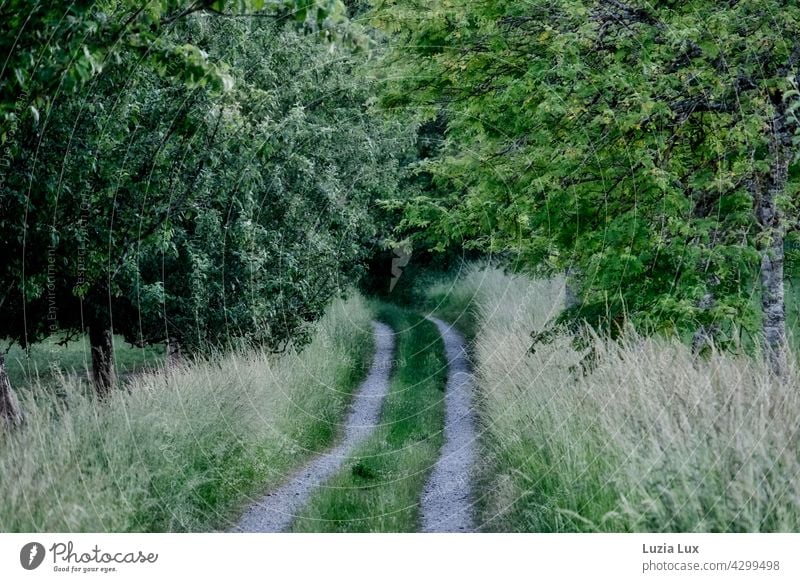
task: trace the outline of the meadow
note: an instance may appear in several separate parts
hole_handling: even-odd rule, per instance
[[[23,350],[18,344],[6,342],[0,348],[5,354],[6,370],[12,386],[23,388],[33,385],[56,385],[64,375],[69,377],[71,382],[84,384],[84,391],[91,392],[91,354],[88,338],[84,334],[65,343],[63,335],[54,335]],[[153,345],[141,348],[129,345],[120,335],[114,336],[116,370],[123,380],[137,373],[154,371],[164,364],[166,354],[163,345]]]
[[[335,301],[315,329],[311,343],[302,350],[291,349],[280,355],[258,350],[241,350],[186,362],[175,369],[137,374],[126,387],[101,401],[84,391],[81,379],[58,374],[47,383],[37,382],[19,391],[27,421],[15,430],[0,432],[0,487],[4,492],[0,513],[0,531],[130,532],[135,531],[203,531],[230,526],[248,501],[282,480],[288,471],[332,443],[352,391],[366,372],[372,353],[371,310],[357,294],[346,301]]]
[[[764,363],[749,356],[714,351],[707,357],[693,357],[688,346],[676,339],[641,336],[630,330],[619,342],[599,336],[586,328],[577,333],[551,325],[563,306],[564,281],[532,279],[490,268],[473,270],[452,288],[453,303],[439,312],[474,324],[473,358],[477,375],[483,451],[479,490],[480,522],[487,531],[537,531],[541,532],[624,531],[796,531],[800,522],[800,378],[794,365],[784,382],[767,373]],[[441,283],[430,290],[435,303],[443,303]],[[551,330],[536,343],[531,334]]]

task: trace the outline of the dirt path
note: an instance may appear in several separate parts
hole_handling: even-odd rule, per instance
[[[344,427],[344,437],[338,445],[328,452],[314,459],[291,477],[286,484],[268,494],[260,501],[251,506],[245,513],[238,524],[232,531],[241,532],[279,532],[287,530],[291,525],[295,516],[308,500],[312,492],[340,469],[346,459],[359,443],[369,435],[379,421],[381,406],[389,388],[389,376],[391,372],[394,349],[394,332],[389,326],[373,321],[375,340],[375,354],[367,377],[354,396]]]
[[[472,403],[473,380],[466,355],[464,338],[449,325],[438,319],[428,317],[437,327],[444,341],[449,368],[445,399],[445,424],[444,433],[445,441],[441,455],[432,472],[421,497],[422,528],[423,532],[469,532],[475,530],[472,503],[471,477],[476,456],[477,436],[475,415]]]

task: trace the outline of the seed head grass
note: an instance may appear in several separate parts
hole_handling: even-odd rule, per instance
[[[478,379],[483,455],[479,522],[486,531],[590,531],[717,532],[796,531],[800,528],[800,381],[795,364],[785,379],[772,378],[763,362],[753,357],[713,351],[700,359],[693,356],[688,346],[674,338],[643,337],[630,330],[616,341],[584,329],[578,332],[556,328],[534,345],[535,335],[551,327],[564,302],[564,280],[538,280],[489,268],[474,270],[462,280],[460,295],[472,294],[477,327],[473,351]]]
[[[231,526],[247,502],[281,481],[291,469],[332,443],[352,392],[366,373],[372,354],[371,310],[359,295],[344,301],[336,301],[316,327],[312,342],[301,350],[291,349],[279,355],[247,348],[192,361],[173,369],[137,374],[125,387],[102,401],[97,401],[73,378],[63,377],[54,390],[51,382],[25,391],[21,398],[27,421],[20,429],[0,435],[0,532],[61,531],[65,532],[200,531]]]

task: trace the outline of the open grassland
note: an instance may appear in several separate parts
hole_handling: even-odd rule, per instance
[[[249,498],[278,483],[289,470],[331,443],[353,390],[367,371],[372,351],[371,311],[359,296],[335,302],[317,326],[312,343],[302,350],[277,355],[248,350],[193,362],[167,372],[136,375],[125,390],[119,390],[101,403],[85,395],[77,383],[65,377],[56,390],[37,385],[21,394],[27,422],[20,429],[0,436],[0,487],[4,497],[0,509],[0,532],[32,531],[196,531],[228,526]]]
[[[800,529],[800,379],[795,366],[783,383],[769,376],[763,363],[747,356],[715,353],[697,361],[680,341],[661,338],[643,338],[632,332],[617,342],[582,331],[576,336],[560,328],[535,343],[530,333],[545,330],[563,305],[563,284],[558,281],[538,281],[489,269],[474,271],[460,282],[456,296],[473,295],[477,329],[473,351],[477,366],[483,453],[479,523],[488,531],[795,531]]]
[[[442,340],[434,324],[418,316],[395,307],[385,306],[379,311],[380,318],[397,332],[397,348],[390,390],[383,407],[380,424],[374,433],[349,460],[341,472],[318,490],[294,524],[294,531],[397,532],[418,531],[420,526],[419,499],[429,473],[436,461],[443,441],[444,391],[447,374],[447,364]]]
[[[0,345],[0,350],[5,351],[6,368],[12,385],[16,390],[25,392],[30,385],[56,385],[61,382],[63,376],[69,377],[71,382],[82,382],[84,391],[93,391],[90,380],[92,364],[88,337],[82,335],[64,345],[62,336],[56,335],[46,338],[41,342],[30,346],[29,350],[24,350],[17,345]],[[162,366],[165,359],[165,348],[162,344],[140,348],[128,345],[122,337],[118,335],[114,337],[116,371],[124,379],[134,373],[153,371]]]

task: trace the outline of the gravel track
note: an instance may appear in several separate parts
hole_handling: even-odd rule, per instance
[[[448,365],[448,375],[445,397],[445,412],[444,443],[441,454],[429,478],[421,498],[422,532],[475,532],[475,523],[472,508],[472,474],[476,456],[476,419],[472,404],[473,378],[467,358],[463,336],[446,323],[436,318],[428,317],[437,327],[444,341]]]
[[[287,530],[302,507],[306,504],[312,493],[341,468],[346,459],[353,451],[373,430],[379,421],[382,403],[388,391],[395,342],[393,329],[383,323],[373,322],[375,341],[375,353],[368,375],[354,396],[344,426],[344,435],[340,443],[329,451],[314,459],[301,469],[292,475],[286,484],[268,494],[246,511],[232,532],[279,532]]]

